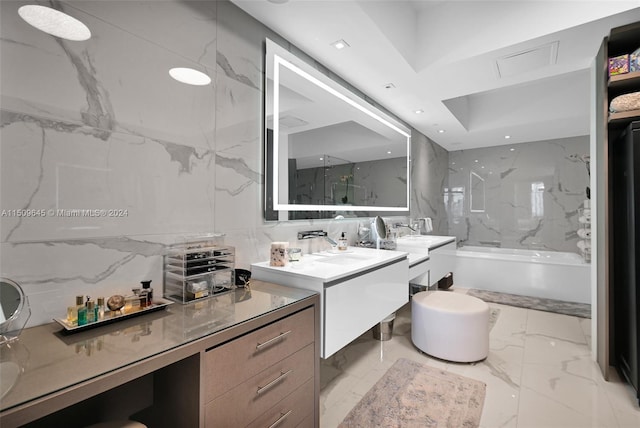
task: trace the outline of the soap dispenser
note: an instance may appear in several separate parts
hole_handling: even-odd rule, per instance
[[[337,248],[339,251],[343,251],[347,250],[348,246],[348,242],[344,232],[342,232],[341,236],[338,241],[338,245]]]

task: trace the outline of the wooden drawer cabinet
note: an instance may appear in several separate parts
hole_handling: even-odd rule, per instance
[[[226,428],[253,427],[319,427],[319,295],[252,279],[252,299],[249,305],[239,298],[246,295],[242,289],[228,298],[204,300],[198,304],[207,308],[201,313],[235,313],[236,323],[225,328],[213,325],[196,334],[189,327],[196,323],[201,326],[202,317],[188,307],[169,311],[161,317],[140,318],[140,325],[153,332],[141,340],[159,353],[147,356],[146,346],[136,348],[126,359],[113,362],[108,355],[98,355],[95,364],[81,364],[87,357],[78,354],[76,340],[60,341],[56,334],[60,327],[55,323],[26,329],[19,340],[25,348],[48,350],[40,353],[32,352],[23,369],[20,380],[2,399],[3,408],[0,412],[0,424],[3,428],[32,427],[84,426],[102,421],[116,409],[118,418],[136,420],[150,427]],[[101,353],[123,349],[131,344],[127,335],[108,333],[124,331],[114,324],[83,333],[87,343],[99,339],[112,344]],[[55,374],[77,371],[79,367],[82,377],[79,382],[51,393],[50,379],[55,386],[63,380]],[[177,331],[179,337],[167,336],[166,331]],[[42,367],[51,369],[43,376]]]
[[[205,402],[208,402],[232,388],[314,341],[314,311],[312,307],[241,337],[226,344],[206,352],[204,380]]]
[[[313,420],[314,412],[314,387],[313,378],[309,380],[255,420],[246,427],[249,428],[262,428],[271,427],[276,428],[303,427],[305,428],[314,426]]]
[[[206,427],[244,427],[262,415],[306,382],[313,379],[314,361],[314,348],[311,344],[225,393],[206,405],[205,412]]]
[[[204,398],[204,419],[206,427],[286,427],[314,425],[316,420],[315,390],[317,382],[315,375],[317,369],[316,318],[315,307],[310,307],[251,332],[204,353],[204,372],[201,379]]]

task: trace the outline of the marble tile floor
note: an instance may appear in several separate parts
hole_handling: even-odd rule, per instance
[[[337,426],[347,414],[398,358],[406,358],[485,382],[487,389],[481,423],[482,428],[513,427],[521,428],[574,427],[640,427],[640,411],[631,388],[620,380],[615,372],[611,374],[611,381],[605,381],[590,354],[590,319],[490,303],[491,307],[500,308],[500,315],[490,334],[490,354],[484,361],[473,364],[452,363],[430,357],[419,352],[410,341],[410,302],[396,313],[392,340],[376,341],[370,330],[328,359],[321,361],[321,406],[320,426],[328,428]],[[455,292],[467,292],[463,288]]]

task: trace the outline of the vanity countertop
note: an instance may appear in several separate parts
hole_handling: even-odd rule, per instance
[[[376,249],[357,247],[349,247],[344,251],[325,251],[317,253],[303,255],[299,261],[289,262],[286,266],[280,267],[270,266],[268,261],[251,264],[251,272],[266,271],[277,272],[281,274],[310,279],[326,283],[330,283],[392,263],[407,258],[408,253],[403,251]]]
[[[427,261],[431,258],[430,257],[428,253],[423,253],[409,252],[408,255],[407,259],[408,257],[409,266],[411,267],[423,262]]]
[[[411,267],[430,259],[429,252],[433,251],[456,240],[455,236],[421,235],[405,235],[396,239],[397,250],[408,252],[409,266]]]
[[[2,396],[0,402],[0,410],[4,411],[72,387],[86,381],[113,373],[144,360],[150,360],[171,350],[184,349],[184,345],[223,332],[266,314],[313,297],[315,293],[305,290],[286,287],[252,279],[250,289],[239,288],[229,293],[184,305],[174,303],[163,310],[72,334],[62,334],[60,324],[53,323],[25,329],[17,341],[2,347]],[[16,380],[9,384],[9,374]]]
[[[405,235],[398,238],[396,242],[404,244],[426,247],[429,250],[433,250],[456,240],[455,236],[424,235],[423,235]]]

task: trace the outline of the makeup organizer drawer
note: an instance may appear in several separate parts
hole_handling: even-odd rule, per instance
[[[231,246],[220,245],[211,241],[195,241],[170,246],[164,258],[164,297],[183,304],[228,292],[235,288],[234,270],[235,260],[235,249]]]
[[[216,398],[205,406],[205,427],[244,427],[261,417],[280,402],[290,395],[308,381],[313,382],[314,370],[314,344],[309,345],[261,372]],[[293,407],[287,407],[284,412],[285,416],[289,412],[303,413],[301,417],[307,416],[304,409],[310,407],[313,411],[313,403],[295,403],[294,397],[291,397]]]
[[[248,379],[306,346],[314,342],[314,308],[309,308],[273,323],[205,353],[205,371],[204,376],[207,380],[204,386],[205,402],[208,402]]]

